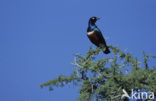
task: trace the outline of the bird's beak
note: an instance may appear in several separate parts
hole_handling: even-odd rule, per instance
[[[100,20],[100,18],[95,19],[98,20]]]

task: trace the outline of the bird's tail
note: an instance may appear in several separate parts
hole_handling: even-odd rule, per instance
[[[106,54],[109,54],[110,52],[109,48],[107,46],[103,52]]]

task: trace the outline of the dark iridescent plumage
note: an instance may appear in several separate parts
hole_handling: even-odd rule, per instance
[[[106,42],[101,32],[97,26],[95,25],[96,21],[100,18],[95,17],[91,17],[89,20],[87,32],[87,35],[91,42],[97,46],[98,47],[105,48],[104,54],[105,53],[106,54],[110,53],[110,51],[107,45],[106,46]]]

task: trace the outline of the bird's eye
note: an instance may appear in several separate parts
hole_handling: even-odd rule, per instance
[[[91,19],[95,20],[95,18],[93,18]]]

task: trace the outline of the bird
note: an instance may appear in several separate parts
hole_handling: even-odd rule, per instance
[[[102,48],[103,49],[104,47],[104,51],[102,51],[106,54],[109,54],[110,52],[109,47],[108,47],[104,38],[101,31],[100,30],[96,25],[96,23],[95,25],[96,21],[100,19],[100,18],[94,16],[90,18],[88,23],[87,34],[88,37],[91,42],[98,47]]]

